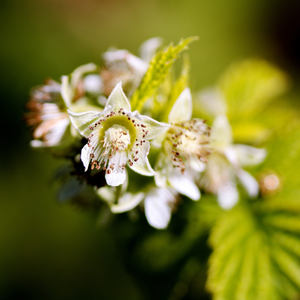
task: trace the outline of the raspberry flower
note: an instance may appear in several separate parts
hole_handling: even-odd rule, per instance
[[[247,145],[239,144],[233,144],[233,140],[231,127],[225,115],[219,115],[214,121],[212,125],[211,138],[211,143],[214,151],[209,158],[205,172],[204,172],[199,185],[206,191],[217,195],[219,205],[224,209],[230,209],[238,202],[239,196],[237,185],[237,181],[244,187],[250,197],[257,197],[259,190],[259,186],[255,178],[249,173],[242,169],[242,167],[253,166],[260,164],[266,158],[266,150],[252,147]]]
[[[210,151],[207,145],[209,141],[209,130],[206,124],[202,120],[196,119],[191,119],[192,113],[192,99],[190,91],[187,87],[180,95],[173,106],[167,119],[171,125],[165,135],[162,143],[163,151],[159,156],[156,165],[157,172],[155,176],[156,184],[160,187],[171,187],[175,189],[180,193],[194,200],[200,199],[200,192],[194,181],[200,172],[204,170],[206,161]]]
[[[67,133],[67,129],[69,125],[69,120],[66,107],[61,95],[61,85],[54,80],[48,79],[44,85],[36,87],[32,90],[30,101],[26,104],[30,112],[26,115],[26,123],[33,128],[33,139],[31,142],[31,147],[54,147],[67,142],[69,135]]]
[[[113,186],[118,186],[124,183],[126,176],[126,165],[136,172],[146,176],[153,176],[155,173],[151,167],[147,156],[150,149],[150,144],[149,140],[156,138],[169,128],[168,124],[158,122],[147,116],[142,115],[137,111],[131,112],[131,107],[129,102],[122,89],[121,82],[116,85],[107,101],[104,109],[101,113],[94,111],[75,113],[69,110],[68,111],[71,122],[81,135],[88,139],[88,143],[82,148],[81,155],[81,159],[86,171],[91,163],[91,169],[106,170],[105,178],[108,185]]]

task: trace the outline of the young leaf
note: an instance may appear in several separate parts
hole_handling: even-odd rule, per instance
[[[171,67],[182,51],[186,49],[189,44],[197,39],[197,37],[191,37],[180,41],[178,45],[174,46],[171,44],[163,50],[157,53],[155,57],[151,60],[150,65],[140,85],[134,93],[131,99],[132,110],[140,110],[147,99],[152,96],[158,87],[162,84],[166,77]]]

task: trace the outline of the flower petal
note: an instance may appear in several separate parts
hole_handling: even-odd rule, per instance
[[[191,93],[189,88],[185,88],[180,95],[174,104],[169,114],[168,119],[168,123],[177,123],[186,121],[191,119],[192,115],[192,98]]]
[[[61,94],[64,101],[67,107],[70,107],[74,96],[74,92],[72,88],[69,83],[69,77],[67,76],[62,76],[61,81],[62,79],[61,90]]]
[[[95,74],[90,74],[84,77],[84,90],[88,92],[96,95],[101,93],[103,89],[103,81],[101,77],[99,75]]]
[[[166,123],[160,122],[157,121],[147,116],[139,114],[139,112],[138,111],[134,111],[131,115],[136,118],[142,121],[146,127],[147,132],[148,130],[147,139],[153,139],[157,137],[163,133],[168,129],[169,129],[170,125]]]
[[[152,226],[158,229],[163,229],[167,227],[170,221],[171,217],[171,208],[168,202],[174,202],[175,200],[174,194],[168,189],[164,188],[154,188],[146,195],[145,202],[145,213],[148,223]]]
[[[255,178],[252,175],[245,171],[241,169],[237,172],[237,176],[243,186],[246,190],[249,196],[253,198],[258,196],[259,191],[259,185]]]
[[[118,186],[124,183],[127,175],[125,167],[122,167],[123,163],[125,166],[127,161],[127,156],[125,151],[121,151],[119,152],[117,151],[109,161],[108,169],[112,170],[111,171],[110,173],[106,172],[105,178],[108,185],[113,186]],[[111,165],[112,166],[114,167],[112,169]]]
[[[88,138],[91,132],[90,128],[89,127],[94,125],[99,120],[100,116],[106,113],[107,109],[106,108],[103,112],[89,111],[85,112],[75,113],[69,110],[68,111],[69,116],[72,123],[75,128],[79,131],[81,135],[87,138]]]
[[[144,197],[144,193],[130,194],[132,193],[126,193],[118,200],[118,204],[111,205],[110,208],[113,213],[121,213],[127,211],[128,211],[134,208],[141,202]]]
[[[252,166],[257,165],[263,162],[267,154],[267,152],[265,149],[261,149],[245,145],[239,144],[233,146],[237,154],[237,159],[241,167],[242,166]]]
[[[197,186],[193,181],[193,180],[186,176],[181,174],[180,172],[173,172],[173,173],[169,175],[168,180],[173,188],[177,190],[179,193],[184,195],[195,201],[200,199],[201,194]]]
[[[79,82],[83,77],[86,73],[96,72],[97,70],[97,65],[94,64],[94,63],[91,63],[87,64],[80,66],[73,71],[71,78],[71,87],[75,89],[77,86]]]
[[[147,156],[148,156],[150,148],[150,142],[147,140],[146,139],[144,144],[139,147],[139,152],[134,156],[139,159],[138,160],[133,162],[133,165],[131,166],[128,164],[131,169],[136,172],[143,175],[148,176],[153,176],[155,173],[150,164]]]
[[[105,62],[106,65],[114,65],[118,66],[118,65],[123,67],[125,61],[135,72],[143,74],[147,71],[148,67],[148,63],[143,60],[140,58],[132,54],[126,50],[111,50],[109,51],[108,51],[103,54],[103,58]]]
[[[189,159],[189,164],[192,169],[197,172],[203,172],[206,168],[206,163],[203,162],[198,159],[199,158],[195,156],[191,156]]]
[[[105,109],[106,108],[110,105],[111,106],[113,111],[116,112],[118,111],[122,108],[128,111],[131,111],[131,107],[129,102],[127,98],[122,89],[122,82],[119,82],[115,87],[111,93],[106,103]]]
[[[231,144],[232,144],[232,132],[231,127],[226,116],[224,115],[219,115],[214,121],[212,125],[211,132],[211,143],[212,147],[218,150],[222,150]]]
[[[47,145],[50,146],[57,146],[63,141],[63,137],[65,134],[67,129],[69,129],[70,122],[68,118],[64,118],[56,123],[55,126],[52,126],[46,135]]]
[[[216,88],[212,87],[213,88],[207,88],[201,91],[197,94],[197,103],[201,108],[202,112],[203,111],[210,116],[214,117],[214,118],[222,114],[226,114],[226,110],[227,110],[226,104],[224,96],[220,90]]]
[[[228,182],[228,183],[220,187],[218,191],[218,202],[221,208],[228,210],[235,206],[238,201],[239,197],[238,191],[234,182]]]
[[[92,148],[90,147],[87,144],[82,148],[81,153],[81,159],[85,168],[85,171],[89,170],[88,169],[91,158],[90,155],[92,152]]]
[[[141,59],[149,63],[155,54],[157,49],[162,45],[163,41],[163,39],[159,37],[153,37],[155,38],[151,38],[142,43],[142,44],[139,49],[139,51]]]
[[[116,197],[114,192],[112,188],[109,186],[105,186],[100,188],[95,192],[101,197],[101,198],[107,202],[112,202],[114,201]]]

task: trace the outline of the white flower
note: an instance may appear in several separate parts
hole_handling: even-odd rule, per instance
[[[254,177],[242,169],[242,167],[258,165],[265,159],[266,155],[265,149],[260,149],[245,145],[237,144],[233,144],[233,139],[230,125],[225,115],[219,115],[213,123],[211,133],[211,144],[214,151],[209,158],[206,168],[199,185],[207,191],[217,195],[219,204],[223,209],[230,209],[238,202],[239,196],[237,188],[237,181],[239,181],[246,190],[250,197],[256,197],[259,191],[259,186]]]
[[[159,229],[163,229],[167,227],[171,219],[172,211],[179,195],[175,189],[169,188],[153,187],[145,193],[141,192],[137,193],[132,193],[126,192],[118,198],[117,203],[113,203],[116,198],[115,195],[111,189],[111,187],[104,187],[99,189],[98,193],[102,199],[106,200],[108,203],[112,212],[115,213],[120,213],[125,212],[131,210],[141,203],[144,199],[144,205],[145,215],[148,222],[152,227]]]
[[[93,64],[94,63],[90,63],[81,66],[77,68],[72,72],[71,76],[62,76],[62,88],[61,93],[64,100],[66,104],[69,108],[76,102],[80,99],[84,97],[87,92],[93,95],[99,95],[102,91],[103,85],[102,80],[99,74],[95,74],[98,69],[97,65]]]
[[[91,72],[96,72],[97,66],[93,64],[88,64],[79,67],[69,76],[62,76],[62,84],[50,79],[46,81],[45,85],[36,87],[32,90],[30,102],[27,105],[30,111],[26,116],[26,120],[28,125],[33,127],[33,139],[31,142],[31,147],[43,147],[41,148],[53,147],[57,150],[68,147],[74,141],[74,137],[78,135],[76,130],[70,126],[70,120],[67,112],[67,108],[71,108],[72,110],[77,112],[93,108],[96,110],[100,109],[90,105],[88,101],[78,101],[88,99],[83,99],[86,92],[93,94],[98,94],[97,89],[101,88],[100,76],[96,74],[85,75]]]
[[[175,189],[180,193],[194,200],[200,199],[200,192],[194,181],[199,172],[203,171],[207,157],[210,152],[207,146],[209,137],[209,130],[202,120],[195,119],[191,119],[192,113],[192,100],[190,91],[187,87],[179,96],[171,110],[169,115],[168,120],[171,125],[162,142],[163,152],[160,154],[156,164],[156,171],[155,180],[157,185],[161,187],[166,187],[170,186]]]
[[[106,170],[106,180],[108,185],[115,186],[121,185],[125,181],[126,175],[125,167],[127,165],[136,172],[146,176],[153,176],[155,172],[151,167],[147,156],[149,152],[150,146],[149,140],[157,137],[170,127],[168,124],[158,122],[149,117],[139,114],[137,111],[131,112],[130,104],[123,91],[120,82],[114,89],[108,99],[105,108],[101,113],[93,111],[78,113],[68,111],[72,123],[84,137],[88,138],[88,143],[82,148],[81,155],[81,159],[87,171],[91,162],[91,169]]]
[[[175,204],[179,195],[175,189],[169,188],[163,188],[153,187],[146,195],[144,202],[145,209],[145,213],[148,223],[153,227],[160,229],[165,229],[168,225],[171,219],[172,211],[173,207]]]
[[[103,80],[103,91],[105,96],[108,96],[112,91],[115,86],[118,82],[122,81],[124,91],[127,96],[130,96],[133,91],[139,84],[142,78],[146,72],[148,68],[148,63],[137,57],[132,54],[126,50],[109,50],[103,54],[104,63],[104,67],[101,71],[101,76]]]
[[[109,95],[118,82],[122,81],[123,90],[125,94],[129,97],[138,86],[142,79],[148,69],[150,61],[154,55],[158,47],[160,47],[162,43],[162,38],[153,38],[146,41],[141,45],[140,50],[140,57],[135,56],[126,50],[111,49],[103,54],[104,67],[101,71],[101,75],[103,82],[103,92],[105,96]]]
[[[68,134],[69,120],[66,106],[61,96],[61,85],[57,82],[50,79],[47,80],[45,85],[36,87],[32,91],[30,100],[27,105],[27,106],[30,111],[26,116],[26,121],[28,125],[33,127],[33,136],[34,140],[31,141],[31,147],[53,147],[61,145],[63,142],[65,145],[68,140]]]

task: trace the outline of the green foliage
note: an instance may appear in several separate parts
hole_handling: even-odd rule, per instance
[[[189,44],[197,39],[197,37],[192,37],[185,39],[181,40],[178,45],[174,46],[171,44],[167,47],[161,51],[157,53],[155,57],[151,60],[150,65],[140,85],[134,93],[131,99],[132,110],[140,110],[147,99],[152,96],[158,87],[163,83],[165,79],[168,74],[171,67],[182,51],[186,49]]]
[[[242,202],[239,206],[224,214],[217,222],[211,233],[210,241],[213,251],[209,263],[209,274],[207,288],[213,293],[213,299],[241,299],[245,300],[270,299],[297,299],[300,295],[300,193],[299,189],[300,183],[298,172],[298,163],[300,155],[299,128],[293,128],[270,144],[270,153],[267,160],[260,170],[263,172],[270,169],[277,173],[281,183],[284,187],[274,195],[263,198],[251,203]]]
[[[264,108],[268,103],[270,101],[281,94],[287,89],[288,83],[286,75],[276,67],[265,61],[252,59],[233,65],[221,78],[219,85],[220,89],[225,95],[228,107],[228,115],[230,119],[241,118],[246,115],[249,116],[256,113]]]
[[[246,207],[239,207],[227,213],[219,220],[212,233],[210,241],[214,251],[210,259],[209,276],[207,286],[209,290],[213,293],[213,299],[241,299],[245,300],[268,299],[291,299],[299,294],[300,290],[300,264],[299,260],[300,250],[300,212],[295,212],[285,211],[280,208],[280,210],[271,212],[252,212]],[[300,201],[298,205],[300,209]]]
[[[272,102],[272,111],[267,114],[271,117],[267,119],[270,124],[266,124],[265,118],[266,108],[270,109],[270,102],[287,90],[289,83],[288,76],[279,69],[271,64],[263,60],[254,59],[250,59],[239,63],[232,65],[221,77],[217,86],[225,96],[227,107],[227,115],[232,126],[235,139],[240,142],[253,143],[253,139],[259,142],[265,141],[270,135],[270,128],[279,124],[285,124],[281,122],[284,117],[287,121],[292,110],[285,109],[286,113],[282,115],[282,106],[278,111]]]

